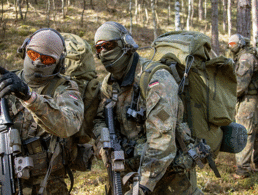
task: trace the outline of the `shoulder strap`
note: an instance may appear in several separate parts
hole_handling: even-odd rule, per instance
[[[171,70],[169,66],[161,64],[160,62],[152,62],[147,65],[147,67],[143,71],[140,77],[140,85],[141,97],[142,95],[143,99],[147,99],[146,98],[147,87],[152,77],[155,72],[161,69],[165,69],[169,71],[171,74]]]
[[[42,91],[41,94],[50,95],[52,97],[54,95],[56,88],[67,81],[68,81],[68,79],[62,76],[58,76],[54,77],[52,81],[47,84]]]

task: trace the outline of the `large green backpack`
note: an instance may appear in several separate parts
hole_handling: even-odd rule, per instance
[[[84,120],[80,131],[76,135],[79,139],[78,143],[85,143],[89,141],[92,136],[93,121],[95,116],[97,112],[99,101],[98,95],[100,87],[99,81],[97,79],[97,74],[95,70],[95,64],[93,55],[91,47],[89,43],[78,36],[73,34],[67,33],[60,33],[64,37],[67,53],[65,61],[65,70],[64,75],[77,82],[81,94],[83,99],[84,105]]]
[[[146,92],[147,86],[153,74],[160,69],[166,69],[171,73],[179,85],[179,93],[184,104],[185,109],[184,116],[184,121],[187,122],[192,132],[192,136],[200,139],[204,138],[215,154],[218,152],[222,141],[223,133],[220,126],[227,126],[233,121],[235,105],[237,100],[236,93],[236,86],[237,82],[233,67],[233,60],[221,56],[211,59],[209,53],[211,49],[210,37],[198,32],[182,31],[177,31],[175,32],[168,32],[158,37],[152,44],[154,51],[151,55],[152,62],[146,65],[145,65],[143,73],[140,79],[140,85],[142,93],[142,97],[146,99]]]

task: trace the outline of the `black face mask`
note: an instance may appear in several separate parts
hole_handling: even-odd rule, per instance
[[[43,85],[48,82],[50,78],[54,77],[53,73],[56,67],[56,64],[48,65],[46,65],[42,64],[40,60],[37,60],[33,61],[26,55],[24,62],[23,75],[24,78],[28,85],[33,85],[38,86]]]

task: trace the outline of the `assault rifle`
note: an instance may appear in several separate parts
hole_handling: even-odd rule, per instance
[[[115,103],[116,102],[112,101],[105,106],[105,113],[106,123],[108,127],[109,128],[103,128],[101,134],[101,140],[103,144],[103,149],[105,150],[107,158],[107,165],[109,180],[110,189],[108,191],[106,187],[106,195],[122,195],[122,188],[121,177],[120,172],[124,170],[124,152],[122,149],[115,131],[114,116],[114,109]]]
[[[20,135],[18,130],[12,128],[13,123],[10,117],[6,98],[1,98],[0,113],[0,171],[0,195],[11,195],[16,194],[16,184],[15,180],[17,177],[17,180],[19,195],[23,195],[22,194],[21,178],[25,179],[29,179],[29,168],[33,167],[33,162],[32,158],[28,157],[17,157],[21,152],[21,140]]]

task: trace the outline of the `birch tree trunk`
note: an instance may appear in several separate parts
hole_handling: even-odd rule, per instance
[[[18,19],[18,15],[17,6],[17,0],[15,0],[14,3],[15,7],[15,11],[16,19]]]
[[[190,25],[193,26],[194,10],[194,0],[191,0],[191,12]]]
[[[50,0],[48,0],[47,3],[47,12],[46,17],[48,29],[50,26],[50,8],[51,4]]]
[[[211,40],[212,48],[218,56],[219,54],[219,48],[218,31],[218,0],[211,0],[212,10],[212,35]]]
[[[144,7],[145,11],[146,25],[149,21],[149,18],[148,11],[146,3],[145,4],[145,9]]]
[[[228,0],[227,8],[228,22],[228,35],[231,36],[232,24],[231,17],[232,13],[231,8],[231,4],[232,0]]]
[[[84,23],[83,22],[83,18],[85,9],[86,5],[85,7],[86,3],[86,2],[87,1],[83,0],[83,9],[81,15],[81,27],[83,27]]]
[[[26,0],[26,6],[25,19],[27,18],[28,8],[29,8],[29,4],[28,0]]]
[[[137,25],[138,22],[138,0],[135,0],[135,21]]]
[[[198,4],[199,10],[198,14],[199,12],[198,17],[199,20],[203,20],[203,15],[204,11],[203,4],[203,0],[199,0],[199,6]]]
[[[53,15],[54,25],[56,29],[56,7],[55,0],[52,1],[53,9]]]
[[[65,0],[62,0],[62,14],[64,20],[65,18]]]
[[[205,21],[207,17],[207,0],[205,0],[205,5],[204,16]]]
[[[130,16],[130,33],[132,33],[132,0],[130,0],[129,6]]]
[[[190,29],[190,23],[191,9],[191,4],[192,0],[188,0],[188,11],[187,22],[187,26],[186,24],[187,28],[187,31],[191,30]]]
[[[170,0],[167,1],[168,5],[166,6],[168,6],[168,10],[167,23],[169,26],[170,22],[171,9],[170,2],[171,4]]]
[[[223,29],[224,33],[226,30],[227,16],[227,0],[223,0]]]
[[[258,28],[257,24],[258,20],[258,0],[252,0],[252,21],[253,37],[253,47],[256,47],[257,43],[258,33],[257,26]]]
[[[250,1],[248,0],[238,0],[237,11],[237,33],[238,33],[246,37],[250,38],[251,32],[250,34],[251,22],[251,8]]]
[[[17,0],[17,2],[19,9],[20,18],[23,20],[23,16],[21,6],[21,0]]]
[[[3,2],[4,0],[1,1],[2,9],[2,21],[4,19],[3,15],[4,11],[3,6]]]
[[[151,0],[152,15],[153,22],[154,32],[154,39],[158,38],[157,37],[157,25],[156,21],[155,6],[155,0]]]
[[[180,31],[181,30],[180,19],[180,3],[181,2],[177,1],[175,3],[175,31]]]

